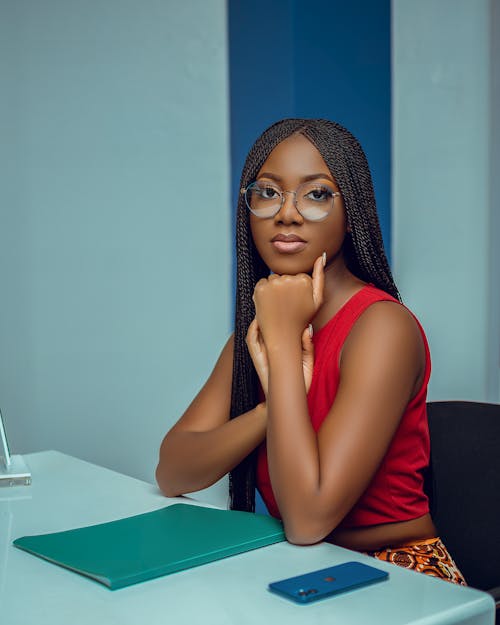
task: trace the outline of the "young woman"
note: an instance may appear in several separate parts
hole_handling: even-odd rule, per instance
[[[230,471],[231,508],[253,511],[256,485],[272,515],[282,519],[288,541],[303,545],[325,540],[458,583],[466,583],[436,533],[423,489],[422,471],[429,459],[429,437],[426,416],[426,393],[430,372],[430,356],[423,330],[412,314],[402,305],[384,253],[370,173],[363,151],[356,139],[340,125],[324,120],[287,119],[273,125],[258,139],[250,151],[243,169],[237,223],[237,291],[234,335],[228,340],[208,381],[161,445],[157,476],[159,487],[170,497],[205,488]]]

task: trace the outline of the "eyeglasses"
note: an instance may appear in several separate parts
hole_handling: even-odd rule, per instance
[[[244,195],[246,204],[251,213],[260,218],[264,219],[274,217],[281,209],[284,203],[286,193],[294,194],[294,206],[304,219],[311,221],[321,221],[327,217],[333,206],[335,198],[341,194],[332,190],[328,186],[314,182],[307,182],[301,185],[294,191],[281,190],[278,186],[271,182],[252,182],[248,187],[240,189],[240,194]]]

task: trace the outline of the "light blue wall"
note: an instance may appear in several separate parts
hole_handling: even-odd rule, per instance
[[[393,256],[396,278],[405,300],[420,318],[429,336],[433,364],[430,391],[430,399],[458,399],[499,401],[499,340],[500,310],[499,299],[500,269],[498,243],[500,234],[498,174],[500,170],[498,125],[500,105],[496,73],[498,69],[498,2],[494,0],[393,0]]]
[[[489,112],[490,124],[489,147],[489,186],[490,212],[489,235],[489,280],[490,298],[488,331],[489,337],[487,390],[489,396],[495,401],[500,402],[500,254],[500,85],[500,0],[491,0],[491,9],[488,35],[490,52],[489,62],[490,84],[490,108]]]
[[[0,147],[0,401],[15,453],[54,448],[151,481],[158,448],[165,431],[179,417],[208,374],[230,331],[231,232],[230,227],[226,17],[225,0],[43,0],[0,1],[1,142]]]
[[[152,481],[158,443],[203,383],[230,328],[231,228],[230,224],[226,4],[223,0],[86,0],[0,0],[0,401],[15,453],[55,448]],[[498,399],[499,371],[499,201],[499,8],[495,0],[393,0],[393,44],[394,116],[393,259],[402,293],[428,330],[434,361],[430,398]]]

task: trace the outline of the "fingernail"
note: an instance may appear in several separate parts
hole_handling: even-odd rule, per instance
[[[308,327],[310,338],[314,337],[313,336],[313,328],[312,324],[309,324]]]
[[[323,265],[324,267],[326,266],[326,262],[327,258],[326,252],[323,252],[322,257],[323,261]]]

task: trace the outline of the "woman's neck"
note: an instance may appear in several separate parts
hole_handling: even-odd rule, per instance
[[[323,297],[323,303],[312,322],[313,328],[316,331],[328,322],[353,295],[367,284],[355,276],[347,267],[344,259],[342,255],[339,255],[330,262],[327,262],[325,269],[325,279]]]

